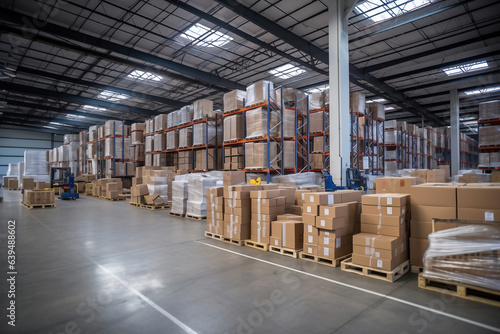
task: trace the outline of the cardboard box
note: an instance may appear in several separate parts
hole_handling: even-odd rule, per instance
[[[233,185],[242,184],[246,183],[245,182],[245,174],[247,174],[243,171],[227,171],[223,172],[223,186],[225,187]]]
[[[23,177],[23,189],[25,189],[29,190],[34,189],[35,185],[34,179],[32,178],[27,178]]]
[[[314,256],[318,255],[318,245],[312,244],[304,243],[303,248],[303,253]]]
[[[304,214],[311,214],[317,216],[319,213],[319,205],[311,204],[304,204],[303,206],[303,210],[302,210]]]
[[[249,224],[245,224],[233,223],[225,221],[224,222],[224,237],[236,240],[246,240],[250,238],[251,225]]]
[[[407,260],[400,257],[391,259],[390,260],[377,258],[371,256],[367,256],[353,253],[352,258],[352,263],[355,264],[364,266],[376,269],[379,269],[387,271],[391,271]]]
[[[274,246],[275,247],[281,247],[279,248],[283,247],[282,245],[282,241],[281,237],[279,237],[271,236],[270,239],[270,245]]]
[[[369,256],[379,259],[385,259],[390,260],[398,255],[394,251],[383,249],[379,249],[367,246],[365,246],[353,245],[353,253],[362,255]]]
[[[260,222],[252,221],[251,224],[251,235],[250,239],[256,242],[268,244],[270,243],[271,222]]]
[[[303,215],[303,206],[297,205],[292,205],[290,209],[290,213],[292,214],[299,215]]]
[[[459,206],[457,218],[467,220],[490,221],[500,221],[500,209],[494,209],[472,208],[460,208]]]
[[[318,257],[326,258],[331,259],[333,260],[338,258],[349,254],[352,253],[352,244],[344,244],[346,245],[341,245],[338,247],[334,247],[318,246]]]
[[[223,107],[224,113],[225,113],[237,110],[243,108],[243,100],[244,100],[246,96],[246,92],[241,90],[233,90],[223,95]]]
[[[255,199],[270,199],[275,198],[281,196],[281,193],[279,189],[275,189],[273,190],[259,190],[251,191],[250,194],[250,198]]]
[[[306,195],[305,196],[305,203],[308,205],[314,205],[318,206],[323,205],[323,206],[332,205],[336,203],[341,203],[342,198],[340,194],[329,192],[317,192],[313,193],[310,193]],[[307,212],[307,209],[303,211]],[[337,199],[336,201],[334,200]]]
[[[54,191],[25,190],[23,193],[23,203],[30,205],[43,204],[55,204],[55,195]]]
[[[386,177],[382,178],[376,178],[376,194],[383,193],[391,193],[410,194],[411,187],[418,184],[418,178],[414,177]]]
[[[303,243],[303,233],[304,227],[302,222],[294,221],[273,221],[271,228],[271,235],[275,237],[281,238],[282,245],[281,247],[298,250],[298,249],[302,249]]]
[[[406,207],[404,206],[400,207],[384,206],[366,205],[362,205],[362,213],[367,214],[373,215],[392,216],[402,216],[406,215],[407,211]]]
[[[431,221],[435,218],[448,219],[457,219],[457,211],[456,207],[443,207],[435,206],[413,205],[412,203],[412,220],[427,221]]]
[[[147,184],[140,184],[131,187],[131,197],[138,197],[146,195],[150,194],[148,189]]]
[[[36,182],[35,185],[35,190],[44,190],[46,188],[50,188],[50,183],[46,182]]]
[[[347,223],[346,217],[331,218],[327,217],[317,216],[316,218],[315,227],[322,229],[330,230],[334,230],[345,227]]]
[[[375,214],[368,214],[362,213],[361,216],[361,223],[366,224],[371,224],[383,226],[399,226],[405,223],[405,217],[404,215],[400,216],[387,216]]]
[[[500,186],[489,186],[485,187],[477,186],[465,186],[463,187],[457,188],[457,204],[458,208],[466,208],[489,209],[500,209]]]
[[[304,243],[315,244],[313,245],[318,245],[319,240],[319,235],[309,234],[304,234],[303,237]],[[310,225],[304,225],[307,226],[312,226]]]
[[[443,207],[456,207],[457,203],[457,189],[463,185],[460,184],[432,183],[428,183],[426,184],[413,186],[410,193],[411,197],[412,209],[414,205],[440,206]]]
[[[415,170],[411,171],[411,176],[414,177],[418,178],[420,184],[427,183],[427,170]]]
[[[423,221],[413,220],[412,218],[410,225],[410,236],[414,238],[420,238],[427,239],[428,235],[433,232],[432,229],[432,221]]]
[[[9,179],[8,182],[8,189],[19,189],[18,182],[18,180],[16,179]]]
[[[278,221],[285,220],[291,220],[298,221],[302,221],[302,217],[301,215],[289,214],[290,213],[286,214],[278,215],[277,218]]]
[[[336,205],[328,206],[320,206],[319,215],[325,217],[332,218],[347,217],[349,213],[348,206],[345,204],[334,204]]]
[[[400,207],[405,206],[411,195],[407,194],[387,193],[381,194],[375,194],[363,195],[361,201],[362,205],[383,206]]]
[[[410,264],[416,266],[423,267],[423,259],[425,252],[427,249],[429,245],[428,239],[422,239],[410,237],[410,248],[409,246],[410,251]]]
[[[393,236],[397,237],[406,235],[406,223],[399,226],[380,226],[373,224],[367,224],[361,223],[361,232],[363,233],[378,234],[388,236]]]
[[[445,183],[446,181],[446,171],[443,169],[435,169],[433,170],[428,170],[427,173],[427,182],[434,183]]]

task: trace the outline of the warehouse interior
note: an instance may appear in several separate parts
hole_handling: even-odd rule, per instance
[[[500,263],[498,256],[500,246],[500,95],[500,2],[493,0],[318,0],[296,1],[274,0],[26,1],[4,0],[0,5],[0,200],[2,270],[9,279],[0,283],[1,333],[266,333],[270,332],[353,333],[500,332]]]

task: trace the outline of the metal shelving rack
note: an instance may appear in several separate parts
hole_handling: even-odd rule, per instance
[[[350,130],[351,142],[351,167],[359,169],[360,165],[359,160],[362,155],[360,148],[361,141],[359,135],[359,118],[358,114],[352,111],[352,109],[350,110],[351,126]]]
[[[323,120],[323,169],[329,171],[330,169],[330,137],[329,139],[330,126],[329,107],[328,105],[324,107]]]
[[[483,153],[485,153],[500,152],[500,145],[491,145],[487,146],[483,145],[484,146],[478,146],[479,151]],[[500,125],[500,118],[496,119],[478,120],[478,127],[483,126]],[[500,166],[497,166],[490,165],[486,166],[482,166],[478,167],[479,169],[487,171],[500,170]]]
[[[360,170],[364,170],[373,175],[383,174],[384,168],[384,140],[385,136],[384,129],[384,120],[372,117],[372,115],[367,113],[367,109],[365,109],[365,114],[358,114],[351,111],[351,167],[356,168]],[[360,120],[362,117],[364,121],[364,132],[363,136],[360,136],[359,129]]]
[[[296,131],[295,132],[295,173],[308,172],[310,171],[310,161],[309,157],[310,151],[309,118],[309,98],[307,95],[306,97],[298,100],[295,97],[295,118],[294,122]],[[305,110],[300,106],[305,99],[306,105]],[[301,120],[299,125],[299,119]]]

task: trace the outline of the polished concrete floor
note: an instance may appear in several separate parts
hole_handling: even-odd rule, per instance
[[[223,243],[203,237],[205,222],[179,218],[168,215],[167,211],[151,211],[133,207],[124,202],[110,202],[87,197],[74,201],[58,201],[55,209],[28,210],[20,206],[20,192],[3,190],[4,201],[0,206],[0,270],[5,278],[7,271],[7,221],[15,218],[17,235],[16,327],[7,326],[6,310],[8,285],[4,278],[0,281],[0,333],[202,333],[486,333],[500,330],[500,309],[490,306],[419,289],[416,274],[407,274],[393,284],[344,272],[337,268],[332,268],[271,253]]]

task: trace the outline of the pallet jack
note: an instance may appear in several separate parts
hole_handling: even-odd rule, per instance
[[[366,177],[362,176],[357,168],[347,168],[346,173],[347,187],[337,186],[333,181],[331,174],[326,170],[321,170],[324,178],[325,187],[325,191],[329,191],[333,192],[333,191],[349,189],[358,190],[366,190],[367,186],[366,185]]]
[[[64,200],[68,200],[70,199],[74,200],[79,198],[79,194],[75,192],[74,178],[71,173],[71,167],[51,167],[50,176],[50,188],[56,187],[60,187],[60,199]]]

